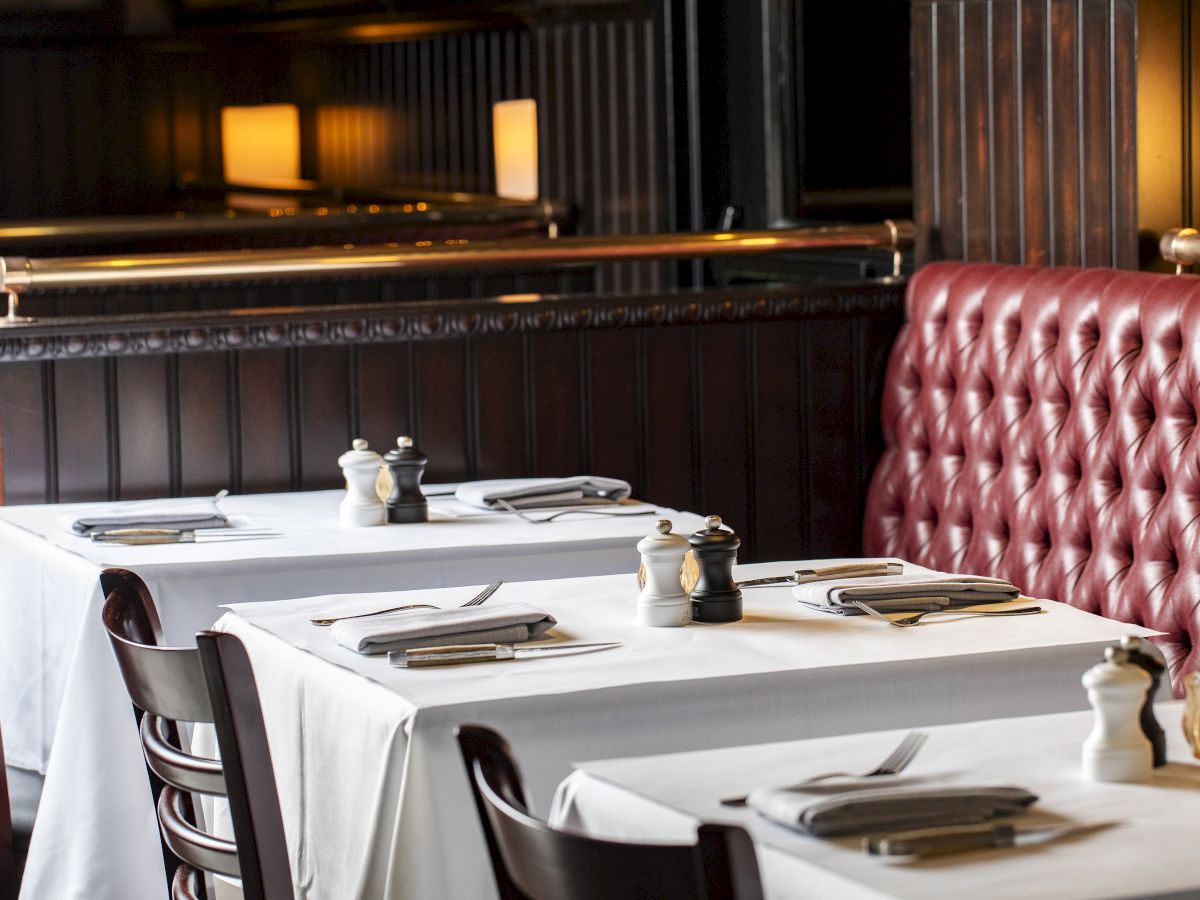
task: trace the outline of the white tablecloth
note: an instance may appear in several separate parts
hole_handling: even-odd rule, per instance
[[[164,897],[157,833],[141,752],[128,699],[100,621],[99,571],[108,565],[131,569],[144,578],[157,602],[168,643],[188,644],[219,617],[221,604],[246,600],[271,601],[317,593],[484,584],[497,577],[509,580],[634,571],[638,565],[636,542],[652,528],[655,517],[570,517],[535,526],[509,515],[488,515],[412,525],[343,529],[337,525],[341,491],[227,497],[221,504],[226,513],[282,531],[285,537],[220,543],[141,546],[97,544],[64,530],[61,520],[104,504],[55,505],[0,508],[0,688],[0,711],[8,763],[48,773],[24,881],[23,898],[108,897],[119,900]],[[700,516],[663,510],[684,534],[704,527]]]
[[[789,783],[819,772],[870,769],[896,744],[903,732],[889,732],[581,764],[559,789],[552,818],[554,824],[613,839],[694,842],[699,821],[730,822],[748,827],[754,840],[768,900],[879,900],[883,898],[1003,900],[1014,897],[1062,900],[1093,900],[1097,898],[1200,895],[1200,869],[1196,865],[1196,823],[1200,821],[1200,771],[1180,733],[1181,703],[1161,704],[1157,713],[1168,735],[1170,762],[1144,784],[1105,784],[1083,781],[1080,772],[1080,748],[1093,723],[1090,711],[952,725],[930,729],[931,738],[905,774],[993,780],[1025,787],[1041,797],[1029,814],[1014,821],[1019,829],[1055,822],[1122,822],[1118,827],[1037,847],[979,851],[909,863],[865,856],[857,838],[823,840],[803,836],[759,817],[752,811],[720,807],[718,798],[744,794],[756,785]]]
[[[299,894],[311,898],[478,898],[493,894],[490,871],[452,731],[460,723],[481,722],[502,730],[517,750],[535,802],[545,806],[573,760],[725,746],[760,741],[1077,708],[1086,702],[1079,685],[1080,673],[1102,656],[1102,646],[1127,633],[1148,633],[1048,601],[1044,615],[1003,619],[976,619],[900,630],[866,617],[840,617],[802,608],[786,586],[745,591],[746,618],[740,623],[671,629],[640,628],[635,623],[636,586],[631,574],[507,586],[489,603],[518,598],[556,615],[564,639],[624,642],[619,649],[584,655],[430,670],[392,669],[384,658],[356,655],[307,622],[327,606],[322,599],[238,606],[216,626],[243,638],[253,662],[264,709]],[[740,567],[739,578],[787,573],[803,563],[787,562]],[[362,599],[363,610],[401,603],[394,593]],[[423,592],[431,602],[448,605],[464,599],[460,592]]]

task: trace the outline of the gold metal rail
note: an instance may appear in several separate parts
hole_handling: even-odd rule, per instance
[[[141,255],[49,258],[0,257],[0,293],[83,287],[189,283],[296,277],[319,277],[387,271],[423,273],[467,270],[527,268],[533,266],[564,266],[615,261],[706,258],[834,248],[881,248],[899,250],[913,242],[913,224],[909,221],[888,221],[877,224],[813,227],[768,231],[658,234],[493,241],[456,240],[435,244],[289,249],[263,249]]]
[[[1162,257],[1166,260],[1176,265],[1178,273],[1184,266],[1200,263],[1200,231],[1193,228],[1173,228],[1164,233],[1160,240],[1159,246]]]

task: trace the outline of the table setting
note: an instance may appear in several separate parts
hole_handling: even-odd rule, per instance
[[[800,601],[796,574],[846,566],[835,577],[861,583],[892,576],[909,602],[945,610],[946,585],[963,583],[962,575],[932,572],[901,560],[798,560],[727,567],[741,610],[736,622],[647,625],[640,612],[648,593],[684,590],[672,555],[665,585],[656,581],[656,549],[682,550],[668,526],[642,539],[643,572],[616,575],[515,583],[507,580],[479,606],[462,610],[480,589],[318,595],[271,603],[234,603],[215,627],[240,637],[255,665],[296,877],[317,897],[491,896],[495,888],[451,735],[459,723],[482,723],[503,731],[516,750],[535,802],[545,809],[572,761],[603,755],[621,756],[801,737],[1079,708],[1087,703],[1078,676],[1122,635],[1151,633],[1040,599],[1038,614],[1004,617],[949,616],[904,630],[887,627],[868,615],[832,613]],[[520,618],[518,639],[486,641],[463,629],[464,617],[486,612],[492,617],[467,623],[500,628],[509,614]],[[1030,603],[1013,590],[985,605],[996,610]],[[338,614],[360,618],[317,626]],[[695,585],[703,583],[705,562],[698,561]],[[443,634],[430,634],[431,621],[447,627]],[[710,569],[710,591],[722,588]]]
[[[1134,779],[1109,780],[1088,772],[1087,749],[1101,718],[1089,710],[924,727],[925,742],[895,771],[870,771],[870,765],[902,738],[903,732],[880,731],[826,738],[580,763],[557,790],[549,820],[553,825],[612,840],[692,841],[699,821],[736,823],[749,830],[757,852],[766,897],[776,900],[837,896],[851,899],[1033,896],[1074,900],[1116,897],[1185,897],[1200,892],[1200,875],[1194,869],[1193,825],[1200,810],[1200,765],[1183,729],[1184,704],[1168,701],[1156,710],[1169,737],[1164,762]],[[860,773],[813,781],[812,775],[830,769]],[[739,808],[722,802],[723,797],[749,795],[750,803]]]
[[[351,490],[7,507],[0,508],[0,605],[8,624],[0,640],[0,719],[5,723],[5,753],[9,764],[46,773],[45,787],[24,881],[26,897],[67,896],[94,882],[113,886],[111,896],[127,900],[162,896],[156,824],[136,729],[132,728],[128,698],[100,623],[99,572],[111,566],[133,570],[146,582],[157,604],[168,644],[187,645],[221,616],[221,605],[239,600],[273,602],[313,594],[336,595],[478,585],[465,600],[495,578],[508,581],[630,571],[638,559],[634,547],[654,515],[666,515],[692,529],[702,525],[698,516],[629,499],[628,492],[580,505],[584,487],[532,512],[536,517],[587,510],[537,526],[499,507],[475,508],[472,516],[457,515],[457,491],[471,486],[416,484],[425,506],[420,520],[388,524],[386,499],[372,494],[382,520],[372,527],[343,523],[342,512]],[[527,497],[549,489],[561,495],[561,479],[521,480]],[[94,790],[79,792],[82,783],[95,784]]]

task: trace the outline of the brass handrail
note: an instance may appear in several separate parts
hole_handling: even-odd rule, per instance
[[[323,277],[394,270],[420,273],[486,269],[506,269],[637,260],[705,258],[819,249],[876,247],[897,250],[911,244],[914,230],[911,221],[887,221],[877,224],[826,226],[764,231],[652,234],[493,241],[454,240],[433,244],[287,249],[264,249],[136,255],[121,257],[3,258],[7,274],[0,290],[20,291],[107,286],[188,283],[292,277]]]
[[[1176,265],[1177,269],[1200,262],[1200,231],[1194,228],[1173,228],[1164,233],[1159,242],[1160,253],[1164,259]]]

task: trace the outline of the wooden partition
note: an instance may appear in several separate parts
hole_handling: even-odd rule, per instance
[[[339,487],[338,457],[358,435],[384,450],[398,434],[412,434],[430,459],[427,481],[588,472],[627,478],[639,495],[670,506],[722,515],[746,540],[745,560],[857,553],[866,482],[880,449],[878,406],[886,355],[902,316],[902,284],[869,283],[844,286],[745,287],[714,291],[613,298],[579,294],[509,303],[500,299],[258,308],[75,317],[0,331],[0,421],[4,498],[9,503],[60,501]],[[282,298],[290,291],[384,291],[386,282],[280,288]]]

